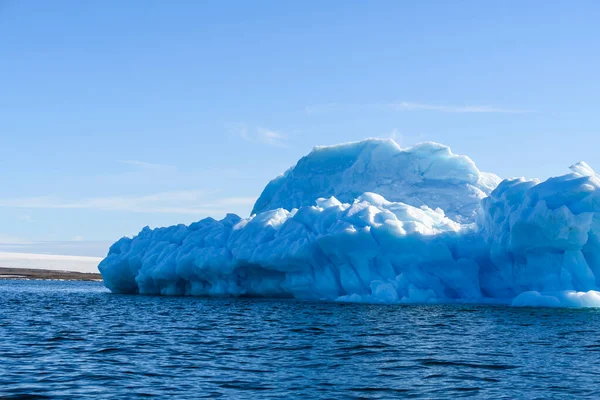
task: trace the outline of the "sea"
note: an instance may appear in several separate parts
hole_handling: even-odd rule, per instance
[[[112,294],[99,282],[0,280],[0,398],[63,398],[128,399],[142,397],[197,399],[291,399],[413,398],[442,399],[463,397],[484,398],[600,398],[600,309],[555,309],[481,305],[389,305],[313,302],[283,299],[166,297]]]

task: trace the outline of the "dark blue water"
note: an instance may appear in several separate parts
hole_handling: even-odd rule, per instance
[[[600,311],[579,309],[525,309],[490,306],[404,306],[319,303],[279,300],[180,298],[114,295],[107,292],[100,283],[0,280],[0,396],[17,397],[35,396],[57,398],[129,398],[140,396],[195,398],[391,398],[395,397],[438,398],[473,396],[484,398],[592,398],[600,396]]]

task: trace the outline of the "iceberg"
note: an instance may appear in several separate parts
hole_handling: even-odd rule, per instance
[[[501,180],[496,175],[479,171],[468,157],[453,154],[448,147],[434,143],[424,143],[403,150],[392,140],[369,139],[359,142],[316,148],[286,172],[269,183],[257,201],[250,217],[244,218],[231,214],[220,220],[208,218],[192,224],[153,229],[146,227],[135,237],[121,239],[112,245],[107,256],[98,266],[105,284],[112,292],[172,295],[290,297],[301,299],[355,302],[416,303],[490,302],[523,306],[600,306],[600,177],[586,164],[581,162],[571,167],[571,173],[542,182],[522,178]]]
[[[269,183],[254,205],[252,215],[278,208],[290,209],[313,205],[318,198],[335,196],[341,202],[351,202],[365,192],[374,192],[393,202],[400,202],[417,207],[424,206],[443,209],[448,217],[463,222],[473,222],[481,199],[490,194],[500,181],[499,177],[490,173],[482,173],[468,157],[453,154],[448,146],[430,142],[422,143],[408,149],[403,149],[392,139],[372,139],[359,142],[315,148],[311,153],[299,160],[296,165]]]

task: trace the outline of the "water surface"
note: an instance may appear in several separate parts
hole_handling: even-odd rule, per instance
[[[95,282],[24,281],[0,280],[0,396],[127,398],[138,396],[170,396],[182,398],[391,398],[443,398],[465,396],[488,398],[600,397],[600,311],[592,309],[538,309],[497,306],[410,306],[322,303],[287,300],[219,299],[114,295]]]

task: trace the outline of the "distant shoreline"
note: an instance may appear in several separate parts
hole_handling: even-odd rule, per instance
[[[0,279],[24,279],[47,280],[61,280],[84,281],[102,281],[102,276],[98,273],[87,273],[68,271],[52,270],[38,269],[20,268],[0,267]]]

